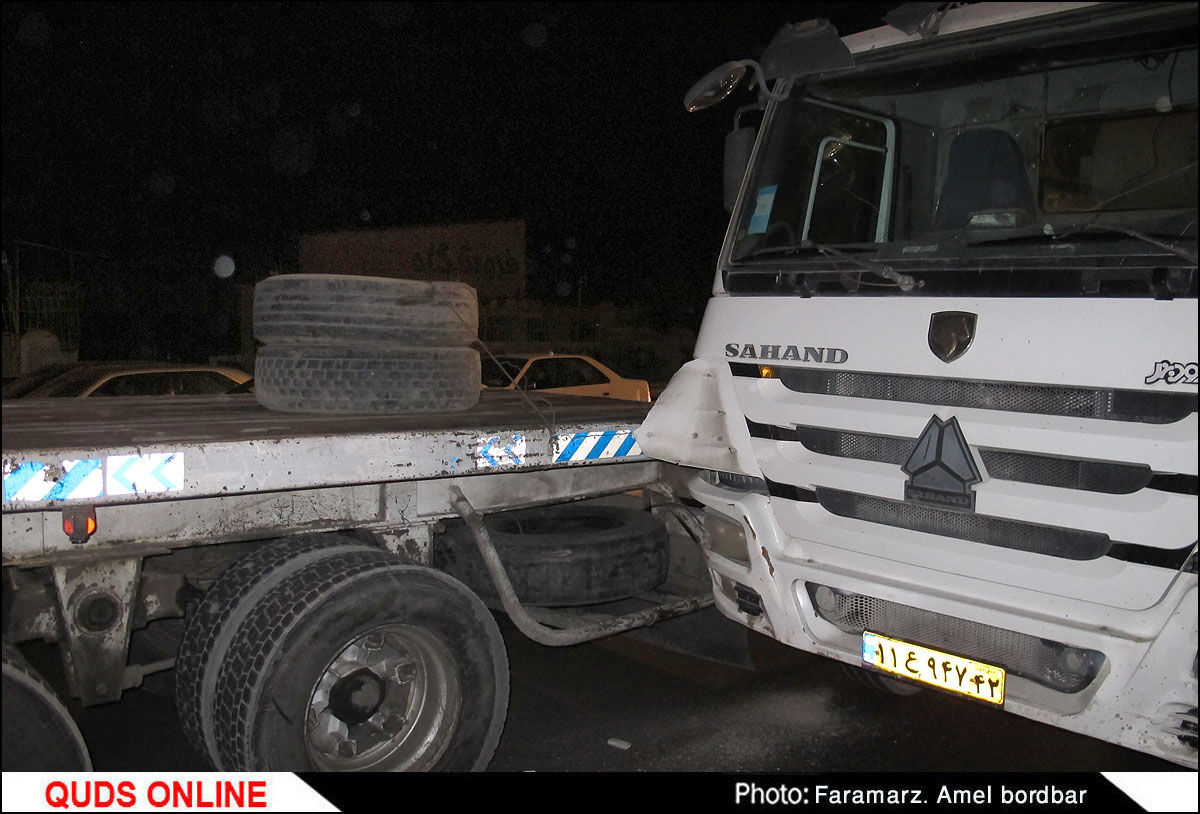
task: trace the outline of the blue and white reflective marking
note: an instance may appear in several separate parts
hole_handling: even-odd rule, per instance
[[[621,431],[606,431],[582,432],[555,436],[554,463],[590,461],[639,456],[643,454],[630,429]]]
[[[477,468],[486,469],[517,465],[521,465],[527,457],[526,440],[523,435],[515,435],[511,437],[495,436],[480,440],[474,454]]]
[[[183,484],[183,455],[179,453],[152,453],[143,455],[111,456],[107,459],[106,486],[108,496],[119,495],[153,493],[182,490]]]
[[[184,457],[182,453],[152,453],[141,455],[122,455],[99,459],[66,460],[60,463],[4,461],[3,470],[4,501],[11,503],[93,499],[109,496],[158,493],[183,490],[184,481]]]
[[[79,498],[93,498],[103,495],[103,478],[100,459],[64,460],[60,465],[49,466],[41,462],[24,462],[10,470],[10,464],[5,462],[4,485],[4,500],[8,502],[30,502],[48,500],[65,500]]]

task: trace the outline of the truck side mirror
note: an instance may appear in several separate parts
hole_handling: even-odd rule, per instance
[[[750,61],[738,61],[726,63],[712,70],[690,88],[684,99],[685,108],[691,113],[716,105],[732,93],[745,75],[751,63]]]

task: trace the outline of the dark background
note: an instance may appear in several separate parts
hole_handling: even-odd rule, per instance
[[[251,283],[277,255],[265,247],[285,245],[305,230],[520,218],[527,220],[528,254],[556,258],[568,247],[573,262],[588,269],[592,295],[602,299],[659,301],[668,319],[698,324],[727,217],[720,200],[723,139],[732,122],[735,104],[688,115],[681,100],[694,81],[724,61],[757,56],[782,24],[827,16],[843,34],[878,25],[894,3],[495,3],[179,4],[169,3],[6,3],[3,7],[3,229],[5,241],[20,240],[119,258],[188,253],[197,257],[239,251],[238,280]],[[183,287],[180,296],[210,303],[211,273],[185,277],[129,262],[119,285]],[[530,296],[553,295],[553,260],[531,265]],[[21,274],[37,273],[30,258]]]

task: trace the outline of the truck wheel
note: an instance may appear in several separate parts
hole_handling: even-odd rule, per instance
[[[278,583],[318,560],[348,552],[363,551],[382,557],[383,553],[354,538],[335,534],[306,534],[267,542],[229,565],[207,591],[197,606],[189,610],[178,651],[175,671],[175,693],[177,712],[184,734],[196,750],[218,768],[213,721],[214,694],[218,674],[226,660],[233,635],[262,596]]]
[[[471,348],[441,347],[400,347],[333,345],[324,347],[266,345],[259,350],[256,361],[255,392],[259,404],[278,411],[377,414],[416,412],[442,412],[468,409],[478,403],[481,385],[479,353]]]
[[[2,645],[3,738],[2,761],[4,771],[91,771],[91,761],[80,731],[55,691],[36,671],[15,647],[6,642]]]
[[[610,506],[589,506],[570,504],[498,513],[483,518],[490,537],[505,567],[519,600],[530,604],[548,607],[587,605],[619,600],[655,589],[666,579],[669,561],[668,532],[660,521],[647,512]],[[434,548],[432,563],[491,600],[498,596],[468,527],[462,522],[446,522],[447,530]]]
[[[477,340],[478,304],[475,290],[467,284],[455,282],[434,282],[366,276],[307,274],[285,274],[269,278],[256,285],[253,312],[254,333],[259,340],[269,344],[383,343],[403,345],[465,346]]]
[[[458,581],[431,569],[349,553],[317,562],[278,584],[259,601],[235,635],[216,687],[216,727],[220,765],[234,771],[483,770],[495,752],[507,712],[509,680],[507,658],[499,629],[483,603]]]

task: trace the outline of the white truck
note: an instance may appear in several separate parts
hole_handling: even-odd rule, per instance
[[[670,467],[642,455],[632,435],[648,404],[480,388],[475,294],[465,284],[299,274],[271,277],[256,289],[255,330],[261,340],[253,395],[10,400],[3,408],[3,765],[6,770],[88,769],[90,754],[55,685],[84,705],[119,701],[126,689],[171,675],[181,726],[199,754],[220,770],[479,770],[496,750],[507,712],[509,678],[504,643],[489,607],[505,610],[520,630],[544,644],[565,645],[647,625],[714,604],[698,549],[671,536],[666,522],[626,491],[671,489]],[[18,644],[53,641],[64,669],[34,669],[34,653]]]
[[[728,617],[794,647],[841,661],[872,683],[904,693],[930,687],[1194,767],[1197,762],[1197,12],[1194,3],[929,3],[900,7],[882,28],[842,37],[824,20],[783,27],[759,59],[725,63],[696,84],[684,102],[691,111],[708,108],[737,92],[746,95],[726,144],[726,202],[733,209],[694,358],[677,373],[635,434],[646,454],[693,470],[686,490],[705,507],[706,552],[718,608]]]

